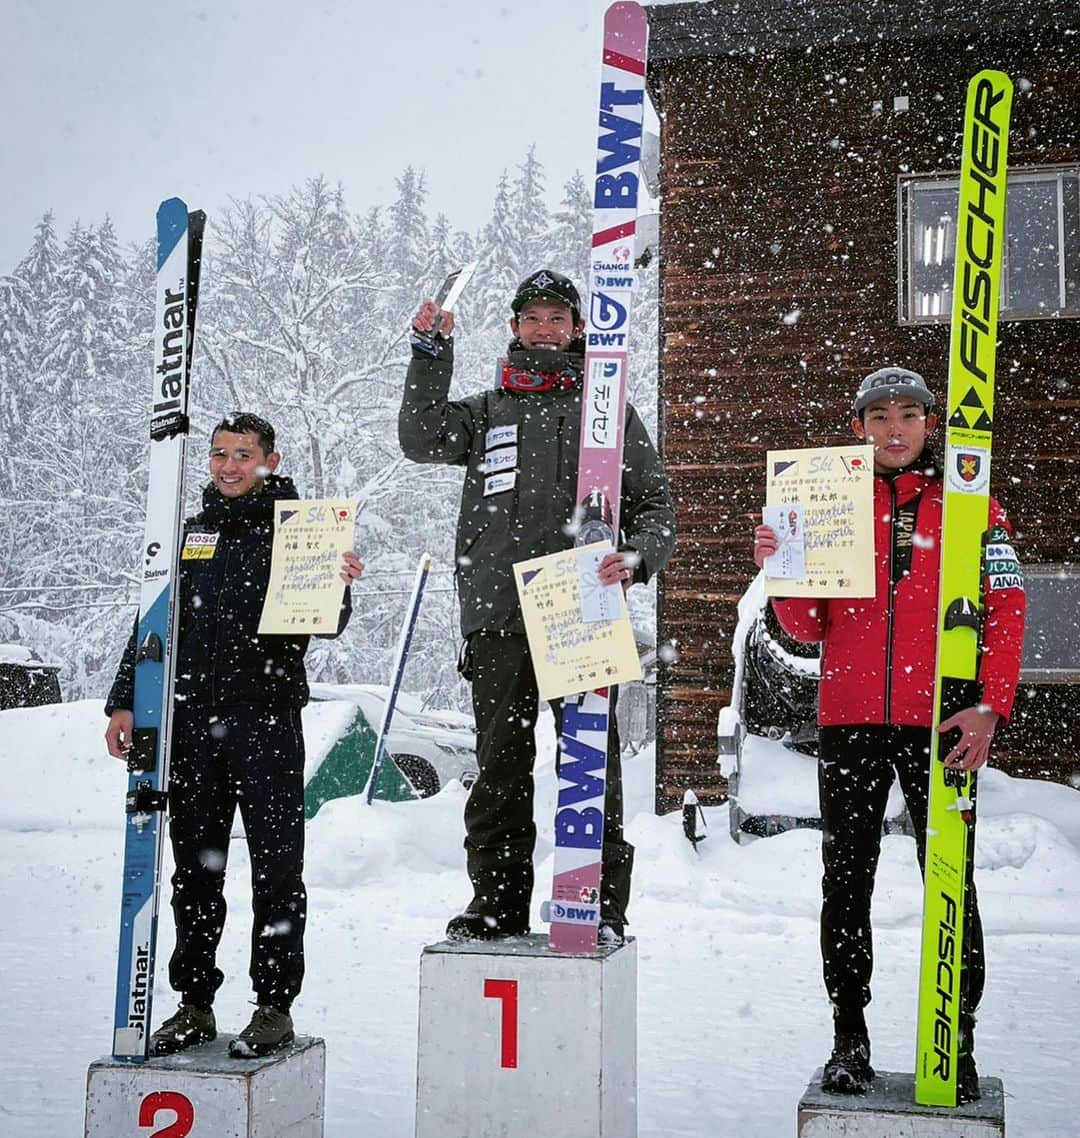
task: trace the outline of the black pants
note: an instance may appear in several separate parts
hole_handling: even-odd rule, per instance
[[[465,809],[467,867],[474,890],[473,909],[496,916],[527,917],[533,886],[533,852],[536,834],[533,812],[535,747],[534,731],[539,709],[538,691],[526,636],[482,631],[470,634],[467,647],[471,668],[473,710],[476,723],[479,776],[472,788]],[[613,691],[608,739],[601,900],[601,920],[625,924],[634,849],[624,840],[620,752]],[[551,701],[557,734],[561,734],[562,700]]]
[[[864,1008],[870,1001],[873,963],[871,903],[887,800],[895,769],[915,829],[918,863],[924,873],[928,800],[930,731],[924,728],[872,725],[828,727],[820,729],[819,788],[823,830],[822,855],[823,860],[821,944],[825,985],[830,999],[839,1011]],[[981,1000],[985,979],[983,935],[975,890],[971,883],[964,926],[961,1010],[973,1014]]]
[[[175,863],[172,903],[176,927],[176,946],[169,965],[170,984],[186,1002],[209,1008],[224,977],[214,962],[227,911],[223,891],[231,825],[239,804],[251,860],[253,922],[250,973],[257,1002],[288,1010],[301,987],[304,970],[303,939],[306,917],[306,895],[302,877],[304,846],[303,745],[299,710],[244,706],[213,709],[193,708],[176,711],[169,791],[171,840]]]

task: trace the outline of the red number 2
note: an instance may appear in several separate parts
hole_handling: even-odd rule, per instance
[[[157,1115],[163,1111],[172,1111],[176,1116],[174,1121],[163,1129],[155,1131],[149,1138],[186,1138],[192,1128],[195,1116],[194,1107],[188,1098],[178,1092],[166,1091],[158,1091],[147,1095],[140,1104],[138,1119],[138,1125],[142,1128],[153,1126]]]
[[[517,1022],[518,1004],[518,982],[514,980],[484,979],[484,997],[497,999],[502,1002],[501,1017],[501,1068],[518,1068],[518,1026]]]

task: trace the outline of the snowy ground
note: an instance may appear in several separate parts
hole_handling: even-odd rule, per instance
[[[638,849],[632,931],[639,939],[639,1133],[646,1138],[739,1134],[741,1138],[769,1138],[793,1132],[795,1104],[830,1043],[827,1006],[820,986],[817,954],[818,834],[801,831],[740,847],[729,841],[724,810],[708,811],[710,837],[697,857],[682,837],[678,816],[652,816],[652,759],[647,752],[627,762],[629,836]],[[0,1134],[7,1138],[81,1134],[86,1066],[109,1051],[120,868],[122,768],[103,754],[100,704],[0,713],[0,872],[6,911],[0,939],[5,975],[4,1023],[0,1036]],[[326,1037],[328,1049],[326,1134],[405,1138],[413,1133],[418,957],[424,943],[439,940],[446,920],[468,897],[460,845],[463,790],[453,785],[429,801],[364,808],[352,800],[328,804],[308,828],[310,913],[307,985],[295,1011],[299,1031]],[[988,987],[977,1038],[980,1069],[1004,1078],[1010,1138],[1066,1138],[1080,1131],[1080,1085],[1076,1061],[1080,1010],[1080,793],[988,772],[982,783],[984,813],[978,832],[979,885],[988,940]],[[920,890],[910,839],[886,838],[876,897],[877,994],[870,1011],[875,1063],[883,1069],[911,1070]],[[232,910],[220,960],[230,979],[218,998],[221,1029],[236,1030],[247,1018],[247,869],[243,842],[234,844],[229,891]],[[554,791],[547,729],[544,725],[538,818],[550,818]],[[336,714],[332,704],[305,723],[311,748],[324,748]],[[540,883],[550,879],[550,844],[546,836],[538,850]],[[166,908],[159,951],[166,959],[172,942]],[[156,1008],[171,1010],[173,995],[158,983]]]

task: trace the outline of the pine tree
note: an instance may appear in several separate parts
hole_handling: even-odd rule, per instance
[[[390,209],[388,264],[391,279],[400,292],[400,300],[407,307],[424,287],[431,270],[431,247],[425,209],[427,193],[423,173],[418,174],[410,165],[396,181],[397,197]]]
[[[581,173],[575,173],[565,184],[560,206],[552,215],[552,222],[547,235],[547,255],[553,266],[566,266],[563,270],[574,279],[583,295],[587,292],[587,283],[591,252],[592,219],[593,209],[589,188]]]
[[[519,280],[546,263],[545,255],[550,218],[544,198],[544,178],[542,165],[536,158],[534,145],[529,148],[524,162],[518,166],[518,176],[514,181],[512,207],[520,259],[514,275]]]
[[[29,288],[36,304],[40,308],[48,299],[54,287],[60,264],[60,249],[56,238],[52,211],[46,211],[35,228],[35,235],[29,251],[16,268],[14,275],[21,279]]]
[[[32,418],[27,405],[33,388],[34,321],[34,298],[28,284],[18,276],[0,276],[0,497],[5,498],[14,494],[17,483],[17,462],[18,444]]]
[[[469,291],[466,311],[476,315],[471,323],[480,333],[487,333],[504,328],[510,300],[521,278],[521,267],[524,260],[515,224],[512,195],[508,177],[505,171],[499,181],[493,206],[492,216],[482,231],[479,242],[476,287]]]

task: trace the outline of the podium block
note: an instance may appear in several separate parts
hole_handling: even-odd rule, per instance
[[[1001,1080],[996,1078],[980,1079],[981,1100],[954,1108],[923,1106],[915,1103],[915,1075],[878,1071],[868,1093],[862,1096],[829,1094],[821,1089],[822,1069],[818,1068],[798,1106],[797,1138],[1005,1138],[1004,1090]]]
[[[301,1037],[289,1048],[261,1059],[236,1060],[226,1053],[231,1036],[219,1036],[215,1041],[176,1055],[139,1064],[120,1063],[110,1057],[92,1063],[88,1071],[84,1138],[271,1138],[322,1138],[325,1094],[325,1043],[320,1039]]]
[[[421,955],[416,1138],[534,1138],[539,1129],[562,1138],[635,1138],[637,1131],[636,1074],[636,943],[601,949],[594,955],[552,954],[543,934],[491,942],[442,943],[426,947]]]

